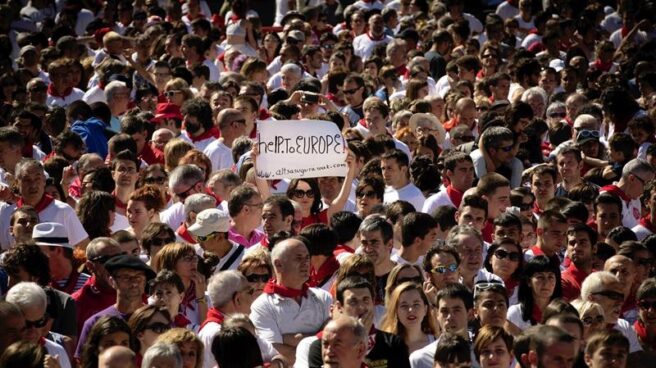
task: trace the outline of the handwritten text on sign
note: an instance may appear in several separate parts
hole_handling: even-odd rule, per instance
[[[313,120],[291,120],[283,121],[262,122],[257,125],[258,139],[257,176],[267,179],[273,179],[334,176],[346,176],[347,168],[345,161],[347,155],[345,142],[337,126],[332,122]]]

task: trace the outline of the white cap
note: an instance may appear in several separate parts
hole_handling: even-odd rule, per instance
[[[196,217],[195,223],[188,228],[188,231],[195,236],[206,236],[217,231],[223,233],[228,232],[230,225],[230,218],[229,214],[222,210],[216,208],[212,208],[201,211]]]

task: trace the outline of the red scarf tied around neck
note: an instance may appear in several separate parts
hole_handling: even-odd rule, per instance
[[[44,195],[34,208],[37,212],[38,213],[45,209],[47,207],[55,200],[54,197],[53,197],[48,194],[44,194]],[[25,204],[24,200],[21,196],[17,202],[17,206],[18,208],[22,208]]]
[[[295,289],[283,286],[278,284],[272,279],[264,286],[263,292],[267,294],[276,294],[282,297],[291,298],[303,297],[307,296],[307,292],[309,287],[308,283],[304,283],[302,289]]]
[[[656,350],[656,337],[648,337],[647,327],[638,319],[633,326],[640,341],[644,345],[649,346],[651,350]]]
[[[212,322],[216,323],[220,325],[223,323],[225,318],[221,312],[217,309],[213,307],[208,309],[205,320],[201,325],[199,330],[202,330],[207,324]]]

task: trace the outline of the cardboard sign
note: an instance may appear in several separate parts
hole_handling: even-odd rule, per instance
[[[259,153],[256,172],[259,177],[266,179],[283,179],[306,178],[330,176],[346,176],[348,167],[345,161],[347,156],[347,144],[337,126],[333,122],[313,120],[289,120],[283,121],[260,122],[257,126],[257,142]]]

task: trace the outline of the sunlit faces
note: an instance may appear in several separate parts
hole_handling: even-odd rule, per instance
[[[567,153],[563,154],[557,154],[557,164],[558,170],[560,174],[564,180],[570,180],[575,179],[580,177],[581,162],[577,161],[576,157],[574,153]]]
[[[510,204],[510,186],[505,186],[497,188],[492,194],[484,196],[488,203],[488,218],[492,219],[497,217],[499,214],[503,213]]]
[[[135,162],[130,160],[117,160],[113,166],[112,173],[112,177],[116,183],[120,187],[132,187],[135,185],[138,178],[138,169]]]
[[[403,291],[399,297],[397,309],[397,314],[400,322],[407,328],[412,325],[421,325],[422,322],[427,313],[427,306],[419,291],[414,289]]]
[[[508,368],[513,359],[513,358],[506,344],[501,337],[498,338],[482,348],[479,355],[480,365],[483,368]]]
[[[486,215],[485,210],[471,206],[466,206],[456,212],[457,219],[459,225],[469,225],[481,231],[483,229],[486,219]]]
[[[130,347],[130,336],[127,332],[121,331],[117,331],[112,333],[102,336],[98,344],[98,354],[102,352],[108,348],[114,346],[121,346]]]
[[[595,207],[595,219],[597,224],[598,232],[601,237],[606,237],[611,230],[616,227],[621,225],[621,209],[617,205],[610,203],[598,203]]]
[[[555,189],[555,184],[554,179],[551,175],[547,174],[540,175],[533,175],[531,179],[531,189],[536,198],[542,203],[554,197]]]
[[[546,367],[572,367],[576,359],[578,352],[575,345],[571,343],[556,341],[548,345],[543,353],[536,357],[538,361],[531,366]],[[535,353],[532,350],[531,353]]]
[[[480,296],[477,296],[476,305],[474,311],[475,316],[479,321],[481,326],[489,325],[503,328],[506,321],[506,315],[508,307],[508,302],[505,296],[493,291],[482,291]]]
[[[529,286],[533,294],[535,299],[544,299],[549,300],[553,294],[556,286],[557,277],[554,273],[550,272],[536,272],[529,280]]]
[[[356,205],[359,213],[363,218],[367,216],[370,212],[373,206],[377,205],[382,203],[382,198],[378,197],[372,186],[368,185],[356,192]]]
[[[523,257],[521,250],[515,245],[507,242],[500,245],[495,250],[490,260],[490,262],[494,274],[498,276],[505,281],[509,280],[519,266],[520,257]]]
[[[272,203],[268,203],[263,206],[262,213],[263,230],[268,234],[266,235],[271,236],[277,232],[282,231],[291,231],[291,223],[293,220],[293,216],[288,216],[287,218],[283,218],[282,214],[279,207]]]
[[[628,349],[624,346],[618,345],[612,345],[608,346],[602,345],[590,355],[585,353],[585,363],[591,368],[621,368],[626,367],[629,353]]]
[[[475,275],[480,269],[482,267],[483,259],[482,253],[483,247],[482,241],[474,235],[465,234],[461,234],[456,237],[457,241],[457,250],[461,258],[460,271],[462,275],[467,277]]]
[[[438,312],[437,319],[442,331],[458,334],[466,333],[467,325],[470,313],[466,308],[464,301],[458,298],[443,298],[439,300],[438,307]]]
[[[594,246],[591,242],[588,233],[584,231],[578,231],[576,232],[567,234],[567,242],[568,252],[572,261],[576,265],[582,265],[591,261],[594,254]]]
[[[557,221],[552,221],[543,228],[538,228],[538,237],[541,237],[541,248],[545,255],[550,256],[560,251],[565,247],[567,239],[566,235],[568,227],[568,223],[561,223]]]
[[[182,293],[178,290],[176,286],[172,284],[161,283],[156,285],[150,293],[156,305],[167,308],[170,311],[174,310],[174,307],[179,307],[183,297]]]
[[[447,175],[449,178],[453,187],[461,191],[464,191],[471,188],[475,175],[475,170],[472,162],[466,159],[456,163],[456,165],[453,171],[447,169]]]
[[[389,261],[390,254],[393,240],[391,239],[385,244],[381,231],[362,231],[359,236],[363,253],[376,265],[381,265],[388,261]]]
[[[612,324],[616,323],[621,314],[621,307],[624,301],[624,294],[623,285],[619,282],[612,282],[603,285],[601,289],[591,294],[590,299],[600,305],[604,312],[605,320],[605,324]]]
[[[408,167],[400,165],[396,160],[397,159],[385,159],[381,160],[381,168],[384,180],[386,185],[390,186],[396,189],[400,188],[406,183],[408,179],[407,175]]]
[[[431,270],[429,274],[429,278],[432,284],[438,289],[440,289],[451,283],[457,283],[459,278],[458,265],[455,257],[449,253],[441,252],[433,255],[430,260],[431,266]]]

